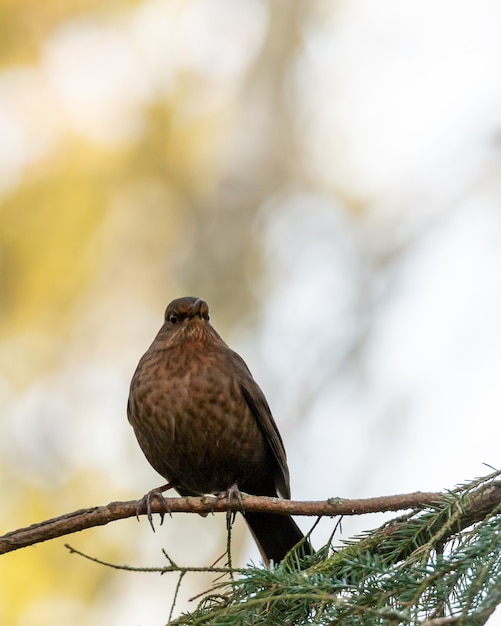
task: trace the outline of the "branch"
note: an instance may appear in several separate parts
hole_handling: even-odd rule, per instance
[[[442,494],[417,492],[409,494],[353,500],[334,498],[324,501],[291,501],[278,498],[262,497],[241,494],[245,510],[255,512],[270,512],[287,515],[325,516],[354,515],[385,511],[395,511],[429,505],[440,500]],[[5,553],[96,526],[104,525],[116,520],[135,517],[139,511],[139,515],[145,515],[143,500],[122,502],[112,502],[107,505],[79,510],[23,528],[12,531],[0,537],[0,555]],[[211,496],[201,497],[184,497],[164,498],[172,513],[196,513],[205,515],[214,512],[228,512],[227,500]],[[151,509],[153,513],[164,513],[165,510],[158,498],[151,498]],[[232,503],[231,510],[239,511],[239,504],[237,500]]]
[[[242,495],[245,510],[256,512],[272,512],[282,514],[321,516],[352,515],[384,511],[394,511],[428,505],[441,499],[440,493],[416,493],[411,494],[356,500],[331,499],[318,502],[299,502],[273,498]],[[107,524],[112,521],[136,516],[138,509],[143,503],[139,501],[113,502],[105,506],[83,509],[24,528],[9,532],[0,538],[0,554],[96,526]],[[206,514],[213,512],[227,512],[227,500],[209,496],[201,497],[179,497],[165,499],[172,513],[183,512]],[[154,497],[151,503],[152,513],[162,513],[164,509],[161,502]],[[238,510],[239,502],[235,501],[232,506],[232,510]],[[145,514],[144,508],[139,513]]]
[[[424,511],[414,511],[399,518],[391,520],[380,527],[355,541],[350,540],[342,550],[337,551],[329,558],[330,562],[336,561],[341,564],[357,557],[362,553],[377,555],[387,565],[399,563],[412,555],[419,560],[433,550],[440,554],[448,542],[469,527],[490,517],[501,513],[501,482],[491,480],[487,483],[479,480],[476,487],[465,486],[442,494],[439,502],[435,501]],[[318,570],[324,569],[324,564],[320,562],[314,566]],[[497,471],[494,476],[500,476]]]
[[[447,494],[432,492],[417,492],[408,494],[362,499],[350,499],[333,498],[323,501],[293,501],[276,498],[254,496],[241,494],[245,511],[260,512],[269,512],[286,515],[323,516],[345,516],[419,508],[439,504]],[[12,531],[0,537],[0,554],[2,554],[89,528],[107,524],[115,520],[144,515],[144,499],[121,502],[112,502],[107,505],[79,510],[23,528]],[[201,497],[178,497],[165,499],[172,513],[186,512],[204,514],[228,511],[227,500],[211,496]],[[478,507],[469,507],[467,518],[469,525],[484,517],[487,512],[501,503],[501,487],[493,482],[489,487],[482,489],[478,497]],[[151,499],[151,509],[153,513],[164,513],[164,505],[156,498]],[[239,503],[235,500],[231,506],[232,510],[239,511]]]

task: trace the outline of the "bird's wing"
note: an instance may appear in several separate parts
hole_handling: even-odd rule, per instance
[[[237,353],[233,353],[238,357],[237,361],[240,366],[239,377],[241,392],[255,419],[262,431],[276,461],[276,470],[275,481],[278,492],[282,497],[290,499],[290,481],[284,445],[276,423],[272,415],[270,408],[262,391],[255,381],[243,359]]]
[[[275,476],[276,487],[280,495],[285,498],[290,498],[290,484],[289,473],[284,446],[282,439],[263,393],[257,384],[252,380],[252,385],[248,381],[240,386],[244,397],[259,426],[263,431],[265,438],[271,449],[277,463],[277,472]]]

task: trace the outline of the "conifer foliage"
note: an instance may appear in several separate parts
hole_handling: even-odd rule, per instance
[[[444,626],[451,624],[479,626],[487,622],[501,600],[501,493],[500,471],[445,493],[439,502],[426,508],[412,511],[350,541],[340,548],[326,546],[314,556],[303,559],[293,552],[276,568],[251,567],[238,573],[230,583],[219,581],[194,610],[171,623],[190,625],[232,625],[285,624],[289,625],[326,624],[349,626],[396,625]]]

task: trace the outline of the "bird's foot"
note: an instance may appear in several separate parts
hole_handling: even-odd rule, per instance
[[[220,493],[217,497],[217,499],[226,499],[227,505],[227,511],[226,516],[227,528],[230,529],[234,521],[236,515],[236,511],[232,511],[232,505],[234,500],[237,500],[239,507],[240,512],[244,514],[244,508],[242,496],[237,483],[233,483],[226,491]]]
[[[146,494],[138,503],[136,510],[136,516],[139,521],[139,514],[146,510],[148,520],[154,532],[155,530],[153,522],[152,501],[155,497],[161,504],[163,509],[159,513],[161,520],[160,525],[163,524],[165,513],[171,514],[171,508],[162,493],[176,486],[174,482],[170,482],[158,488],[153,489]]]

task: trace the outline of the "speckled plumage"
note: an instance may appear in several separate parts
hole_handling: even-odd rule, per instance
[[[146,457],[155,470],[185,495],[223,492],[236,483],[241,491],[257,495],[290,497],[289,476],[283,442],[264,396],[241,357],[229,348],[209,323],[209,310],[205,301],[190,296],[172,301],[165,311],[165,322],[150,347],[141,359],[132,380],[128,405],[128,418],[134,429],[138,441]],[[302,539],[302,533],[290,517],[265,514],[247,514],[246,519],[266,560],[279,561],[292,546]]]

